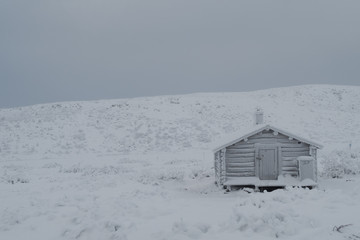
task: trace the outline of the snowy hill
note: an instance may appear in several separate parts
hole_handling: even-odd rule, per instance
[[[214,93],[84,102],[56,103],[0,110],[0,239],[51,239],[68,240],[72,239],[95,240],[167,239],[171,240],[216,239],[323,239],[360,239],[360,193],[360,152],[355,150],[348,154],[350,140],[354,149],[360,146],[360,87],[324,86],[316,85],[274,89],[244,93]],[[291,188],[270,192],[254,192],[250,189],[236,191],[226,194],[215,186],[212,155],[208,155],[215,142],[253,127],[255,110],[259,106],[265,111],[265,121],[325,145],[319,159],[327,161],[324,168],[329,174],[320,176],[318,189]],[[342,178],[327,178],[337,176]]]
[[[71,154],[120,154],[154,152],[169,152],[189,150],[208,150],[224,135],[236,133],[253,126],[254,122],[253,118],[256,107],[261,107],[265,114],[265,121],[312,139],[321,143],[325,146],[325,151],[335,148],[346,148],[351,140],[355,146],[360,144],[360,87],[321,85],[308,85],[294,87],[271,89],[252,92],[234,93],[211,93],[126,99],[85,102],[72,102],[56,103],[0,110],[0,156],[7,157],[18,155],[37,156]]]

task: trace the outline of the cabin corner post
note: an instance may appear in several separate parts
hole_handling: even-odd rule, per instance
[[[223,185],[226,180],[226,161],[225,163],[226,159],[226,148],[224,148],[220,150],[220,165],[219,163],[220,167],[220,185]]]
[[[314,161],[314,170],[315,182],[319,181],[318,180],[318,168],[317,153],[317,148],[313,146],[311,146],[310,149],[310,156],[313,157]]]
[[[215,181],[216,185],[220,186],[220,173],[221,175],[220,170],[220,152],[218,151],[214,153],[214,163],[215,177]]]
[[[278,176],[282,175],[283,160],[282,157],[282,149],[281,145],[277,145],[278,157],[277,155],[278,159],[277,158],[278,166]]]

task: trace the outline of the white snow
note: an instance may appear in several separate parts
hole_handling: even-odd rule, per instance
[[[10,109],[0,109],[0,239],[217,239],[275,239],[358,239],[360,235],[360,153],[360,87],[330,86],[319,85],[274,89],[245,93],[216,93],[86,102],[57,103]],[[232,133],[253,127],[255,109],[260,106],[264,111],[266,123],[282,127],[325,146],[319,151],[320,169],[322,173],[317,189],[290,188],[268,192],[236,191],[226,194],[214,185],[212,145],[216,140]],[[343,171],[334,178],[330,173],[334,167]]]
[[[237,178],[227,177],[226,182],[225,180],[224,185],[228,185],[232,186],[241,185],[245,186],[248,185],[263,186],[261,187],[269,186],[267,187],[276,186],[283,186],[281,187],[290,186],[308,186],[308,187],[318,185],[313,180],[309,179],[300,180],[299,178],[286,175],[287,176],[279,176],[277,180],[261,180],[257,177],[247,177]]]

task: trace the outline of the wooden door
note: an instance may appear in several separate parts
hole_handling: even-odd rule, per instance
[[[278,151],[276,146],[261,146],[263,147],[259,147],[258,151],[259,157],[258,155],[259,165],[259,176],[260,180],[277,180],[278,178]]]

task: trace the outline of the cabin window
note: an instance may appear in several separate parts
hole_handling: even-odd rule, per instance
[[[298,144],[301,144],[303,142],[298,141]]]

